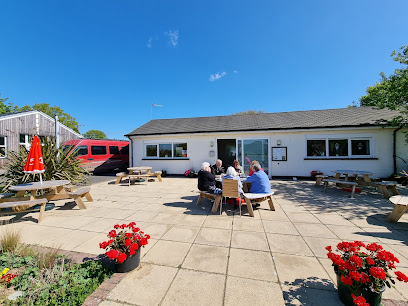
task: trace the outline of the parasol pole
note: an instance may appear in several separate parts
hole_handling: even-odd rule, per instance
[[[42,181],[42,173],[40,173],[40,184],[44,183]]]

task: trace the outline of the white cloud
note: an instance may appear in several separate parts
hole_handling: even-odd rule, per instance
[[[169,44],[170,44],[174,47],[178,45],[179,33],[179,31],[177,30],[170,30],[164,33],[164,34],[168,36],[169,40]]]
[[[233,74],[238,74],[238,71],[237,70],[233,70]]]
[[[147,43],[147,47],[150,48],[152,47],[152,43],[153,39],[152,37],[149,37],[149,39]]]
[[[212,74],[210,76],[209,81],[211,81],[211,82],[219,79],[225,76],[227,74],[224,70],[224,72]]]

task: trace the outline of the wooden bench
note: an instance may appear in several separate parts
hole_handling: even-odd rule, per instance
[[[136,179],[140,180],[143,179],[147,180],[149,177],[149,175],[143,174],[130,174],[128,175],[129,183],[129,187],[131,184],[131,180],[133,179],[137,180]]]
[[[40,210],[40,214],[38,219],[38,223],[40,223],[43,219],[44,218],[45,206],[48,201],[45,197],[41,199],[29,200],[24,201],[20,201],[6,202],[0,203],[0,209],[5,208],[12,208],[14,212],[30,212],[26,210],[33,206],[37,205],[41,205]],[[0,213],[2,215],[11,214],[7,212],[6,213],[2,212],[1,212]]]
[[[203,198],[206,198],[210,200],[213,200],[214,202],[212,209],[213,214],[214,213],[217,211],[222,199],[222,194],[216,194],[203,191],[201,191],[198,199],[197,204],[198,205],[200,204]]]
[[[328,178],[328,176],[326,175],[317,175],[315,176],[316,180],[315,186],[318,187],[320,187],[322,180]]]
[[[86,209],[86,207],[82,200],[83,196],[84,197],[89,201],[87,202],[92,202],[93,200],[90,194],[90,187],[82,187],[72,192],[68,192],[68,194],[76,203],[80,209]]]
[[[387,218],[386,221],[394,223],[397,222],[408,209],[408,196],[396,195],[389,198],[389,199],[393,205],[395,205],[394,209]]]
[[[66,185],[63,186],[66,191],[69,192],[73,192],[75,190],[75,186],[70,184]]]
[[[351,198],[354,198],[355,190],[355,189],[358,184],[359,183],[346,181],[335,179],[331,179],[325,178],[327,179],[323,179],[323,181],[325,185],[325,191],[327,194],[328,186],[329,181],[330,183],[341,184],[348,185],[352,187]]]
[[[0,194],[0,203],[2,202],[9,201],[11,196],[15,195],[12,193],[3,193],[5,194]]]
[[[399,195],[398,191],[396,188],[397,182],[393,181],[387,181],[385,182],[375,182],[375,186],[379,188],[382,193],[384,198],[387,199],[391,198],[390,197],[390,191],[395,197],[395,195]]]
[[[267,200],[268,200],[271,211],[275,211],[274,205],[272,199],[272,195],[275,193],[273,192],[269,193],[244,193],[243,196],[244,197],[246,206],[251,217],[254,217],[254,214],[251,201],[260,202]]]
[[[116,178],[115,184],[119,184],[123,178],[129,177],[128,176],[128,174],[124,172],[120,172],[116,174],[117,180]]]
[[[162,176],[161,178],[162,171],[154,171],[154,173],[153,173],[149,171],[148,170],[147,175],[155,177],[157,177],[158,181],[161,182],[162,182]]]

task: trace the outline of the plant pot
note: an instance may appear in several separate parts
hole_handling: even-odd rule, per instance
[[[195,178],[196,176],[196,174],[194,173],[189,173],[188,176],[190,178]]]
[[[120,273],[124,273],[129,272],[135,269],[139,266],[140,262],[140,258],[141,248],[139,247],[133,256],[129,257],[122,263],[115,263],[115,268],[116,272]]]
[[[367,288],[361,287],[354,290],[349,286],[344,284],[341,280],[339,275],[335,268],[337,279],[338,295],[343,304],[347,306],[355,306],[351,294],[358,296],[362,295],[370,306],[381,306],[382,294],[385,290],[386,287],[384,286],[381,288],[380,293],[374,292]]]

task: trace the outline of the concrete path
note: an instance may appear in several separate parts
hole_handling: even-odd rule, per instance
[[[222,215],[210,213],[211,202],[205,199],[200,206],[195,205],[198,195],[196,179],[180,178],[164,178],[162,183],[152,182],[129,186],[103,182],[92,186],[91,193],[95,201],[87,204],[88,210],[80,210],[71,203],[56,201],[54,207],[46,212],[44,220],[40,225],[35,223],[39,213],[27,214],[12,224],[0,226],[1,232],[10,227],[20,228],[24,242],[85,253],[100,254],[99,242],[107,239],[106,234],[114,224],[134,221],[152,237],[148,246],[142,250],[142,263],[138,269],[126,275],[110,292],[100,305],[315,305],[341,305],[337,296],[334,273],[324,248],[328,245],[334,246],[342,240],[361,240],[365,242],[378,242],[400,259],[399,270],[408,275],[408,213],[396,224],[389,224],[384,221],[393,208],[375,189],[364,190],[352,200],[347,192],[331,187],[326,195],[321,188],[314,187],[313,182],[271,181],[276,211],[270,211],[266,201],[255,212],[255,218],[249,217],[245,209],[242,217],[228,205],[224,205]],[[397,283],[396,288],[386,289],[383,298],[399,301],[403,305],[408,302],[408,283]]]

